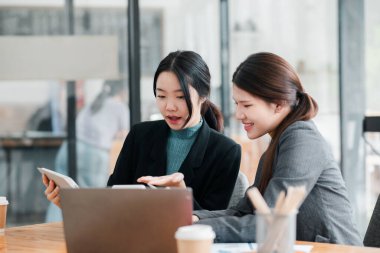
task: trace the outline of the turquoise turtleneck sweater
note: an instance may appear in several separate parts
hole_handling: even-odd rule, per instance
[[[202,125],[204,119],[200,119],[202,120],[196,125],[192,127],[179,130],[170,130],[166,149],[167,153],[167,170],[166,168],[167,175],[177,172],[188,154],[197,136],[198,131]]]

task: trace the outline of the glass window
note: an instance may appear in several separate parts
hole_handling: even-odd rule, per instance
[[[365,72],[366,82],[366,115],[371,116],[380,116],[380,101],[378,97],[379,92],[380,72],[379,74],[380,64],[380,18],[376,11],[380,8],[380,2],[373,0],[365,0],[365,60],[366,68]],[[380,193],[380,132],[370,132],[364,134],[365,141],[367,142],[366,149],[366,179],[367,185],[365,186],[367,205],[366,207],[368,222],[372,214],[372,211],[378,196]]]
[[[43,166],[67,174],[66,130],[67,126],[67,93],[66,81],[58,80],[1,80],[0,81],[0,117],[2,122],[7,122],[0,125],[0,195],[6,195],[10,201],[8,220],[11,226],[29,223],[44,222],[48,202],[43,194],[44,188],[41,181],[41,176],[36,169],[37,166]],[[118,154],[129,127],[129,111],[127,105],[127,39],[126,3],[99,5],[99,1],[79,1],[74,7],[75,35],[111,35],[117,38],[118,46],[115,50],[119,56],[117,66],[120,76],[107,80],[103,78],[80,80],[75,80],[77,114],[76,118],[77,134],[77,160],[78,174],[82,175],[77,181],[81,187],[105,186],[110,172],[113,168]],[[52,3],[37,1],[19,1],[18,5],[10,1],[7,5],[4,0],[0,6],[0,35],[25,36],[45,36],[66,35],[65,1],[56,1]],[[145,64],[142,72],[152,72],[152,66]],[[77,65],[80,66],[80,58]]]
[[[208,1],[196,0],[140,0],[140,4],[141,14],[140,18],[141,30],[141,49],[142,61],[147,57],[147,61],[151,62],[150,67],[152,67],[149,72],[142,72],[141,81],[141,85],[142,121],[162,118],[155,104],[155,99],[153,93],[153,79],[154,73],[159,63],[168,53],[178,50],[192,50],[200,54],[210,68],[212,85],[211,100],[219,105],[219,100],[218,87],[220,87],[220,51],[219,42],[220,38],[219,33],[219,1],[215,0]]]
[[[0,195],[7,196],[10,202],[8,214],[8,222],[9,226],[43,221],[47,203],[43,191],[44,187],[41,182],[41,176],[35,167],[39,166],[54,167],[54,161],[56,153],[64,139],[65,135],[59,121],[63,115],[58,114],[62,105],[58,101],[53,99],[60,96],[61,89],[60,80],[45,80],[41,77],[41,80],[0,80],[0,118],[2,123],[0,127]],[[22,4],[13,4],[13,1],[3,1],[0,5],[0,36],[51,36],[64,34],[64,6],[63,1],[56,1],[54,5],[46,7],[29,1],[28,7]]]

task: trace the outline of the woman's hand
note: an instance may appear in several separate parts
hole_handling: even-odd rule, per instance
[[[170,175],[156,177],[148,176],[141,177],[137,179],[137,182],[142,183],[150,184],[159,186],[176,187],[182,188],[186,188],[186,185],[184,181],[184,176],[182,173],[178,172]]]
[[[57,206],[61,208],[59,190],[60,192],[60,190],[59,186],[56,186],[54,181],[47,178],[46,175],[42,175],[42,179],[43,183],[45,186],[46,187],[45,194],[48,200],[50,201]]]
[[[194,223],[200,220],[198,216],[194,215],[192,215],[192,222]]]

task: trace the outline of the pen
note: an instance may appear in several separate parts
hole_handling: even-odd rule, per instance
[[[149,188],[153,189],[157,189],[157,187],[151,184],[146,184]]]

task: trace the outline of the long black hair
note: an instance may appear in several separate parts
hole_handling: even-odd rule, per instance
[[[160,63],[155,73],[154,77],[153,88],[154,94],[156,97],[156,85],[158,77],[162,72],[168,71],[174,73],[177,77],[179,81],[181,89],[184,95],[189,114],[184,125],[186,125],[192,116],[193,106],[191,102],[190,94],[188,85],[191,85],[197,92],[200,98],[206,98],[205,102],[202,103],[201,113],[208,125],[212,128],[218,131],[223,131],[223,118],[220,111],[208,98],[210,94],[210,82],[211,76],[207,65],[200,55],[192,51],[176,51],[168,54]]]
[[[281,133],[290,125],[295,122],[301,120],[308,120],[312,118],[317,114],[318,106],[316,102],[311,96],[306,93],[296,72],[289,63],[279,56],[272,53],[263,52],[250,55],[245,61],[240,64],[233,75],[233,80],[234,85],[247,92],[262,99],[267,102],[280,104],[285,103],[289,104],[292,108],[290,112],[274,131],[270,144],[267,150],[263,166],[262,176],[258,187],[261,193],[263,194],[273,174],[272,167],[276,149],[278,145]]]

